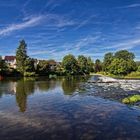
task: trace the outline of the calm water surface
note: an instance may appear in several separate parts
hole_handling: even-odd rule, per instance
[[[0,84],[0,140],[37,140],[41,139],[48,140],[54,139],[55,140],[98,140],[140,140],[140,108],[138,107],[127,106],[120,103],[120,99],[125,96],[129,93],[118,87],[107,87],[96,85],[97,84],[92,85],[87,82],[89,79],[94,78],[96,81],[96,77],[62,77],[55,79],[42,78],[32,79],[24,79],[16,80],[16,79],[1,81]]]

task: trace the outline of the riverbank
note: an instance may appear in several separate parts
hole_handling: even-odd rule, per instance
[[[121,79],[132,80],[140,80],[140,72],[133,72],[125,76],[115,75],[104,72],[100,72],[96,73],[90,73],[91,76],[98,75],[105,76],[117,79]]]
[[[97,96],[98,96],[109,99],[115,99],[123,103],[131,105],[135,105],[140,107],[140,86],[139,88],[140,83],[140,79],[117,79],[107,76],[100,74],[94,74],[93,78],[91,78],[86,86],[86,87],[91,88],[90,92],[91,90],[92,92],[92,87],[98,86],[99,88],[103,88],[102,95],[101,93],[99,94],[98,92]],[[112,91],[110,95],[110,92],[112,90],[114,91]],[[106,89],[107,91],[105,94]],[[117,91],[120,90],[120,92]],[[97,78],[94,78],[95,77]]]

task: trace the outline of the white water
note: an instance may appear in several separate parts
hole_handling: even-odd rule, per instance
[[[135,90],[140,92],[140,80],[133,80],[119,79],[115,79],[110,77],[104,76],[99,76],[98,79],[100,80],[97,81],[97,82],[98,85],[111,86],[118,87],[118,86],[123,89],[126,90]],[[100,82],[104,82],[102,83],[98,83],[98,82],[99,81]]]

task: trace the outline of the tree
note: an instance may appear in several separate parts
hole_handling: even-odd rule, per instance
[[[26,62],[25,64],[27,57],[28,59],[27,52],[27,45],[23,39],[21,42],[20,40],[19,48],[18,46],[16,53],[16,57],[17,69],[23,76],[24,74],[24,73],[26,70],[25,66],[26,68]]]
[[[113,53],[106,53],[104,57],[103,64],[103,68],[105,72],[106,70],[106,73],[109,69],[109,67],[114,58]]]
[[[111,74],[118,75],[122,75],[126,73],[126,69],[127,65],[126,61],[122,60],[124,59],[115,58],[112,62],[110,66],[109,67],[109,71]]]
[[[88,66],[88,62],[86,57],[82,55],[79,55],[78,58],[79,72],[83,74],[88,73],[89,73]]]
[[[0,57],[0,75],[4,75],[8,69],[7,65],[4,60],[3,60],[1,56]]]
[[[125,75],[131,72],[132,71],[136,70],[136,65],[134,61],[133,60],[127,61],[123,59],[115,58],[112,62],[110,66],[109,67],[109,72],[115,75]]]
[[[78,63],[76,59],[73,55],[69,54],[70,55],[66,55],[63,59],[62,62],[62,65],[66,73],[69,74],[74,75],[78,73]]]
[[[44,75],[49,73],[49,65],[48,61],[44,60],[39,60],[39,63],[37,65],[37,73],[41,75]]]
[[[131,71],[136,71],[138,67],[137,66],[134,60],[129,60],[128,62],[127,60],[127,65],[128,71],[127,69],[127,74],[133,72]]]
[[[115,60],[113,60],[110,67],[112,68],[110,69],[114,68],[113,67],[116,69],[114,73],[112,70],[111,70],[111,73],[112,73],[116,74],[115,73],[121,75],[125,75],[131,72],[136,70],[137,68],[137,66],[135,62],[134,61],[135,56],[134,53],[130,52],[126,50],[121,50],[117,52],[116,52],[114,56],[115,58]]]
[[[93,72],[94,70],[93,66],[94,68],[94,64],[90,56],[89,58],[88,56],[87,60],[88,66],[88,70],[89,72]]]
[[[89,74],[92,70],[93,72],[93,62],[89,56],[88,58],[82,55],[79,55],[78,58],[78,62],[79,70],[81,74]]]
[[[34,59],[28,57],[27,59],[26,57],[25,64],[25,71],[28,72],[34,72],[35,70],[35,68],[34,63],[35,63]]]
[[[98,58],[95,62],[95,72],[99,72],[102,71],[102,64],[100,60]]]
[[[127,61],[129,60],[133,60],[135,57],[134,53],[130,52],[126,50],[119,50],[121,51],[117,51],[115,54],[115,58],[123,59]]]

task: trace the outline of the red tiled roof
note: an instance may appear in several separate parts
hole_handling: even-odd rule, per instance
[[[48,60],[49,65],[56,65],[56,62],[53,60]]]
[[[4,60],[8,61],[12,61],[16,59],[16,57],[14,56],[5,56]]]

